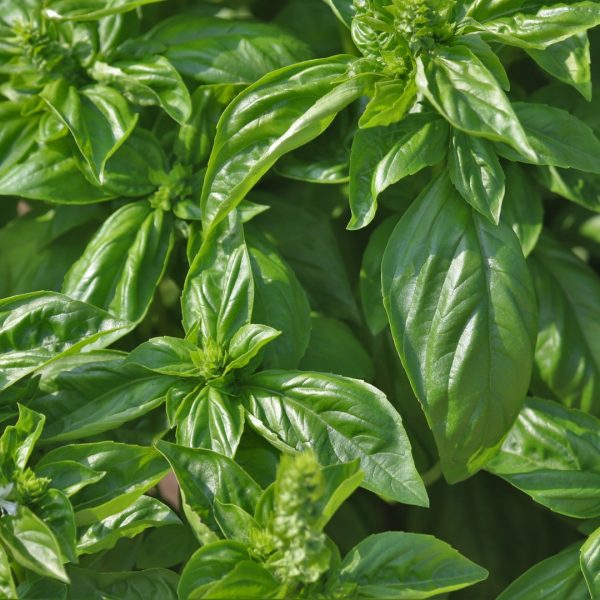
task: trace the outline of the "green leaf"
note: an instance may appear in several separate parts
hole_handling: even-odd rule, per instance
[[[587,587],[579,565],[579,548],[570,548],[535,565],[517,579],[499,596],[497,600],[532,600],[542,597],[549,600],[581,600],[589,597]]]
[[[63,557],[63,562],[77,563],[77,557],[75,544],[76,540],[76,529],[74,512],[70,502],[66,495],[62,492],[56,489],[48,489],[40,499],[30,506],[34,512],[53,533],[57,541]]]
[[[427,506],[427,496],[421,480],[412,462],[410,444],[400,418],[382,392],[362,381],[321,373],[305,372],[265,371],[251,377],[242,389],[243,399],[250,424],[268,441],[283,451],[299,451],[312,448],[322,466],[359,459],[365,475],[363,487],[390,499],[421,506]]]
[[[50,577],[68,584],[69,580],[62,564],[61,553],[57,540],[47,525],[28,508],[20,505],[14,517],[5,513],[0,519],[0,538],[7,549],[18,564],[41,575]]]
[[[180,523],[179,518],[164,504],[154,498],[142,496],[125,509],[98,522],[90,525],[79,532],[77,547],[78,555],[91,554],[114,547],[117,541],[124,537],[131,538],[151,527],[155,528]]]
[[[600,597],[600,527],[591,534],[581,548],[580,553],[580,561],[581,569],[585,578],[590,594],[591,600],[598,600]]]
[[[254,281],[255,297],[253,311],[254,320],[268,325],[281,332],[280,336],[264,348],[262,365],[266,368],[295,368],[306,351],[310,336],[310,307],[306,293],[292,269],[266,237],[254,234],[251,226],[248,231],[250,262]]]
[[[77,159],[68,152],[56,147],[42,147],[27,157],[26,161],[12,167],[0,176],[0,194],[19,196],[26,199],[39,200],[59,204],[90,204],[108,200],[114,195],[103,191],[90,183],[79,169]]]
[[[537,317],[534,291],[518,240],[510,228],[502,222],[496,227],[472,210],[454,191],[447,174],[434,181],[413,204],[397,225],[390,239],[383,258],[382,275],[384,301],[396,347],[414,390],[422,405],[439,450],[443,472],[449,482],[459,481],[478,471],[492,455],[519,412],[529,385],[533,358]]]
[[[61,491],[67,496],[72,496],[86,486],[95,483],[104,477],[106,473],[105,471],[99,471],[71,460],[64,460],[45,464],[42,466],[37,466],[35,471],[37,476],[41,477],[45,477],[51,480],[51,486]]]
[[[243,597],[252,600],[265,600],[273,598],[280,598],[285,587],[267,570],[255,562],[247,560],[238,563],[231,572],[206,589],[205,595],[195,596],[201,598],[215,598],[231,600],[236,600]]]
[[[119,14],[134,10],[145,5],[163,1],[161,0],[52,0],[47,3],[44,13],[49,19],[61,21],[81,21],[96,20],[106,16]]]
[[[464,557],[449,545],[429,535],[399,532],[387,532],[369,536],[350,551],[343,561],[339,573],[339,583],[356,583],[358,596],[362,598],[376,598],[415,599],[425,598],[460,589],[481,581],[487,577],[487,571]]]
[[[174,241],[173,219],[171,214],[158,209],[154,210],[148,204],[142,202],[126,204],[108,218],[89,243],[82,256],[67,273],[63,285],[63,293],[73,298],[97,306],[121,319],[136,323],[144,317],[154,296],[154,292],[164,273]]]
[[[34,147],[38,130],[38,119],[34,116],[23,116],[21,112],[22,107],[15,103],[9,101],[0,103],[0,120],[3,125],[0,135],[0,172],[5,172],[27,156]]]
[[[180,598],[201,598],[215,582],[220,580],[233,570],[237,564],[249,558],[248,552],[243,544],[230,540],[220,540],[214,543],[208,544],[197,550],[186,564],[181,574],[178,586],[178,593]]]
[[[130,600],[146,600],[153,598],[163,600],[177,600],[176,590],[179,578],[175,572],[165,569],[148,569],[134,572],[122,571],[110,573],[104,573],[86,569],[70,568],[69,575],[71,579],[70,598],[77,599],[84,598],[88,600],[123,599]]]
[[[327,4],[328,4],[338,19],[349,29],[350,29],[353,17],[355,13],[355,6],[352,0],[322,0]]]
[[[417,58],[417,84],[420,91],[447,120],[456,128],[468,134],[504,142],[526,156],[534,158],[534,154],[520,121],[504,92],[493,75],[467,46],[458,45],[453,47],[440,46],[430,55],[423,54]]]
[[[95,79],[118,90],[132,103],[141,106],[156,105],[160,107],[179,124],[184,124],[191,116],[192,104],[189,92],[179,73],[167,58],[160,56],[146,56],[142,59],[134,61],[119,61],[109,64],[98,61],[92,67],[91,74]]]
[[[234,211],[204,242],[193,260],[184,285],[182,300],[183,323],[187,333],[197,324],[203,340],[211,339],[222,345],[227,344],[238,329],[250,322],[254,293],[251,267],[242,227],[238,217]]]
[[[197,548],[198,544],[190,527],[186,524],[181,523],[176,525],[168,525],[147,532],[144,536],[143,541],[138,553],[136,563],[136,568],[173,567],[182,563],[186,563]]]
[[[153,28],[145,37],[150,40],[161,43],[165,48],[163,53],[182,75],[199,82],[215,84],[250,84],[274,70],[311,58],[311,53],[306,44],[283,30],[273,25],[248,21],[235,21],[196,15],[182,14],[166,19]]]
[[[371,235],[363,255],[360,273],[360,293],[364,319],[371,332],[374,336],[386,329],[388,321],[383,301],[381,270],[383,255],[389,239],[398,221],[398,217],[390,217],[378,225]]]
[[[552,401],[530,398],[503,443],[499,452],[485,467],[493,473],[500,476],[516,487],[529,495],[536,501],[556,512],[577,518],[591,518],[600,516],[600,462],[598,458],[600,450],[600,420],[579,411],[565,408]]]
[[[503,65],[497,55],[487,43],[477,34],[458,35],[453,42],[452,38],[447,42],[452,46],[465,46],[471,50],[483,64],[493,75],[498,82],[505,91],[510,91],[510,81]]]
[[[573,169],[562,169],[553,167],[549,167],[541,171],[542,180],[544,184],[550,191],[592,211],[600,212],[600,177],[599,175],[577,171]]]
[[[11,572],[9,560],[4,548],[0,545],[0,593],[4,595],[7,598],[14,598],[18,597],[17,594],[14,581]]]
[[[310,342],[305,354],[300,362],[299,368],[306,371],[317,370],[369,381],[373,381],[375,369],[372,359],[360,342],[354,335],[351,328],[341,321],[326,317],[312,316]]]
[[[348,79],[343,77],[353,60],[346,55],[301,63],[272,72],[238,95],[228,106],[220,120],[204,183],[201,200],[203,223],[207,235],[231,211],[235,208],[258,181],[280,157],[314,139],[328,127],[336,115],[364,92],[364,78]]]
[[[178,377],[198,377],[198,368],[192,360],[191,355],[198,350],[197,346],[190,341],[168,336],[153,338],[143,343],[128,354],[125,360],[125,364],[134,364],[142,366],[156,373]]]
[[[25,468],[37,441],[41,435],[45,420],[45,416],[18,403],[19,416],[16,424],[5,428],[0,439],[0,455],[3,464],[6,469],[16,469],[21,471]]]
[[[0,390],[9,386],[59,356],[78,352],[85,347],[107,345],[124,334],[129,326],[124,322],[116,319],[100,309],[60,294],[49,292],[35,292],[0,300]]]
[[[177,417],[177,432],[176,437],[177,443],[187,447],[196,448],[207,448],[229,457],[234,457],[244,429],[244,417],[242,408],[235,397],[229,396],[215,388],[206,386],[199,393],[193,392],[187,397]]]
[[[545,71],[560,81],[572,86],[579,91],[586,100],[590,101],[592,96],[589,41],[586,33],[580,33],[547,47],[543,50],[530,49],[526,52]]]
[[[527,102],[514,102],[513,107],[524,128],[530,144],[534,151],[534,157],[527,157],[516,148],[517,152],[504,146],[496,146],[498,153],[507,159],[536,164],[577,169],[585,172],[600,173],[600,143],[591,128],[577,117],[564,110],[542,104]]]
[[[453,184],[464,199],[476,210],[495,224],[499,223],[502,203],[505,194],[504,173],[493,147],[487,140],[467,135],[459,131],[455,131],[452,136],[450,155],[448,161],[449,174]]]
[[[359,128],[365,128],[387,126],[402,120],[415,102],[417,90],[414,77],[407,80],[385,79],[374,84],[374,96],[369,102],[359,120]]]
[[[127,364],[121,359],[105,361],[95,361],[79,367],[61,372],[55,379],[52,393],[35,398],[30,405],[46,415],[47,423],[43,433],[43,441],[54,442],[75,440],[99,434],[116,428],[151,411],[164,402],[170,389],[176,385],[178,380],[174,377],[157,374],[135,364]]]
[[[505,184],[506,190],[502,208],[502,220],[511,227],[519,239],[525,258],[533,251],[542,232],[544,212],[541,195],[529,176],[519,165],[512,163],[504,165],[506,179]]]
[[[551,6],[543,6],[534,14],[517,14],[487,21],[482,25],[477,25],[476,28],[488,35],[493,39],[505,44],[527,49],[543,49],[594,27],[600,24],[600,9],[596,2],[587,1],[566,4],[556,3]]]
[[[528,259],[537,295],[539,308],[539,319],[532,388],[535,394],[553,397],[569,406],[600,415],[600,308],[596,300],[600,295],[600,280],[595,272],[557,241],[546,234],[541,236],[535,250]]]
[[[449,130],[448,124],[443,120],[430,113],[416,113],[409,115],[399,123],[386,127],[359,130],[355,135],[351,153],[349,198],[352,217],[347,229],[359,229],[369,224],[375,216],[378,195],[393,184],[410,175],[417,173],[422,169],[440,162],[446,155]]]
[[[261,490],[257,483],[240,467],[232,459],[207,449],[193,449],[160,441],[156,445],[170,463],[179,483],[184,500],[203,522],[212,528],[216,528],[214,513],[214,499],[227,504],[235,504],[252,515]]]
[[[254,358],[255,358],[264,347],[281,335],[280,331],[266,325],[250,324],[241,326],[233,336],[230,342],[227,353],[229,361],[225,368],[224,373],[245,367]]]
[[[38,463],[38,467],[69,460],[100,472],[106,473],[102,479],[85,487],[72,496],[71,501],[76,513],[77,525],[87,525],[101,520],[126,508],[146,491],[157,484],[168,473],[168,465],[156,449],[108,441],[83,444],[75,444],[59,447],[46,453]]]
[[[101,85],[89,86],[81,90],[69,85],[65,79],[59,79],[47,85],[39,94],[69,129],[80,151],[89,165],[93,175],[99,182],[103,182],[103,175],[106,162],[126,139],[136,125],[137,115],[131,112],[125,99],[117,90]]]

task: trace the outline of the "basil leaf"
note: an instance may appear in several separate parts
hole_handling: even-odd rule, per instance
[[[254,293],[251,267],[242,227],[238,217],[235,213],[231,213],[226,220],[206,238],[200,250],[193,260],[186,278],[182,298],[183,324],[188,333],[197,323],[203,340],[211,339],[222,345],[228,343],[236,331],[242,326],[250,322]]]
[[[118,540],[124,537],[132,538],[150,527],[160,527],[180,523],[178,517],[165,505],[156,499],[146,496],[141,496],[125,509],[81,530],[78,538],[77,549],[79,555],[91,554],[114,547]]]
[[[63,460],[36,467],[36,475],[40,477],[46,477],[51,480],[51,486],[61,491],[68,497],[73,495],[86,486],[96,482],[106,475],[106,471],[98,471],[85,465],[69,460]]]
[[[178,575],[170,570],[157,568],[131,572],[125,571],[106,573],[71,567],[68,572],[71,579],[71,586],[69,592],[72,598],[83,598],[97,600],[108,598],[127,598],[127,600],[145,600],[149,598],[159,598],[163,600],[177,600],[176,588],[178,583]]]
[[[529,399],[503,443],[499,453],[485,467],[528,494],[536,501],[559,513],[578,518],[590,518],[600,516],[600,464],[597,459],[600,446],[600,421],[590,415],[563,407],[552,401]]]
[[[75,353],[86,347],[107,345],[125,333],[130,326],[124,322],[113,318],[107,313],[88,304],[51,292],[35,292],[0,300],[0,365],[3,369],[0,373],[0,389],[8,387],[48,362],[62,355]]]
[[[248,420],[254,429],[272,444],[284,451],[299,451],[312,447],[321,465],[328,465],[359,459],[365,475],[363,487],[397,501],[423,506],[427,505],[427,495],[410,457],[410,443],[405,433],[400,417],[379,390],[361,381],[328,374],[307,372],[264,371],[251,377],[241,390]]]
[[[544,185],[552,192],[559,195],[588,209],[597,212],[600,210],[600,176],[571,169],[562,169],[553,167],[549,167],[547,170],[543,170],[541,174]]]
[[[62,293],[74,298],[99,307],[121,319],[136,323],[144,317],[153,298],[154,292],[164,273],[174,241],[173,219],[170,214],[159,209],[152,209],[147,203],[130,203],[120,208],[107,219],[88,245],[81,258],[74,264],[65,277]]]
[[[177,443],[187,447],[196,448],[207,448],[228,457],[234,457],[244,429],[244,416],[242,408],[235,399],[212,387],[205,387],[198,393],[192,393],[186,399],[177,417],[177,432],[176,437]]]
[[[597,529],[591,534],[581,548],[580,553],[580,565],[588,587],[591,599],[596,600],[600,595],[600,529]]]
[[[534,158],[534,154],[522,125],[505,94],[492,74],[468,47],[458,45],[453,47],[440,47],[430,55],[420,55],[417,60],[417,85],[420,91],[453,126],[471,135],[504,142],[522,154]]]
[[[14,516],[6,514],[0,518],[0,538],[14,560],[20,565],[41,575],[53,578],[68,583],[69,579],[63,567],[59,545],[55,537],[47,525],[28,508],[23,506],[19,506]]]
[[[358,130],[354,138],[351,155],[349,198],[352,217],[347,229],[359,229],[369,224],[375,216],[378,195],[393,184],[410,175],[417,173],[422,169],[440,162],[446,156],[449,129],[446,122],[430,114],[409,114],[403,121],[389,127]]]
[[[281,335],[281,332],[265,325],[248,324],[241,327],[233,336],[228,348],[228,355],[230,360],[225,369],[224,373],[245,367],[254,358],[255,358],[264,347]]]
[[[502,220],[511,227],[519,239],[525,258],[533,251],[542,232],[544,212],[541,195],[525,171],[518,165],[513,163],[504,165],[506,190],[502,208]]]
[[[600,297],[600,281],[593,271],[566,248],[546,234],[541,236],[536,249],[528,259],[537,295],[539,308],[539,319],[532,388],[534,393],[559,399],[565,405],[596,413],[600,412],[600,340],[598,330],[600,309],[593,299]]]
[[[19,416],[16,424],[5,428],[0,439],[0,455],[7,469],[10,463],[12,469],[16,469],[21,471],[25,468],[37,441],[42,433],[45,420],[45,416],[18,403]]]
[[[5,172],[27,156],[34,147],[38,130],[38,119],[35,117],[26,117],[21,114],[21,106],[12,102],[2,102],[0,105],[0,119],[3,125],[0,135],[0,172]]]
[[[252,83],[274,70],[311,58],[311,53],[305,43],[273,25],[246,21],[227,20],[196,15],[177,15],[163,21],[146,34],[145,38],[164,45],[163,53],[182,75],[203,83],[234,83]]]
[[[455,187],[464,199],[476,210],[496,225],[500,219],[500,213],[505,192],[504,173],[491,143],[484,139],[473,137],[458,131],[453,133],[448,164],[450,178]]]
[[[48,489],[44,494],[41,499],[35,502],[31,507],[35,513],[49,528],[56,538],[63,558],[63,562],[77,562],[76,547],[75,548],[76,536],[76,529],[74,512],[69,500],[63,492],[55,489]]]
[[[39,468],[58,462],[70,460],[97,471],[106,473],[102,479],[85,487],[76,493],[71,499],[76,515],[77,525],[87,525],[103,519],[124,509],[164,477],[168,471],[168,465],[155,449],[107,441],[84,444],[74,444],[56,448],[46,453],[37,464]]]
[[[266,368],[295,368],[304,354],[309,342],[311,325],[310,318],[310,307],[306,293],[293,271],[280,255],[276,248],[271,245],[265,237],[252,234],[251,227],[249,233],[249,254],[254,281],[255,297],[253,311],[254,320],[268,325],[283,333],[264,348],[262,364]]]
[[[540,595],[551,600],[577,600],[588,597],[588,590],[579,565],[579,552],[577,548],[570,548],[535,565],[523,574],[516,580],[499,596],[497,600],[529,600]]]
[[[369,102],[359,120],[359,128],[367,128],[385,126],[401,121],[414,104],[417,91],[414,75],[407,81],[387,79],[375,83],[373,97]]]
[[[525,131],[535,154],[535,159],[525,157],[523,153],[503,146],[496,146],[498,153],[508,159],[542,165],[571,168],[594,173],[600,173],[600,142],[590,127],[578,118],[563,110],[542,104],[517,102],[513,105],[517,115],[524,125]]]
[[[249,558],[248,552],[242,543],[230,540],[220,540],[204,546],[195,552],[182,571],[178,586],[178,593],[181,598],[201,597],[210,591],[210,587],[229,573],[241,562]]]
[[[530,49],[526,52],[545,71],[560,81],[572,86],[579,91],[586,100],[591,101],[592,95],[592,90],[590,66],[590,56],[589,41],[586,33],[580,33],[547,47],[543,50]]]
[[[99,85],[87,87],[81,90],[69,85],[63,78],[47,85],[39,95],[43,98],[69,129],[80,151],[90,167],[96,181],[102,182],[106,162],[116,151],[132,131],[137,121],[137,116],[132,113],[124,97],[114,89]]]
[[[339,112],[364,92],[363,78],[345,79],[345,74],[352,61],[347,55],[301,63],[272,72],[245,90],[230,103],[220,120],[204,183],[201,200],[203,223],[207,234],[239,203],[278,158],[312,140],[325,130]]]
[[[207,594],[199,597],[212,598],[244,598],[260,600],[274,599],[280,597],[284,587],[269,571],[255,562],[248,560],[238,563],[231,572],[205,590]]]
[[[517,14],[487,21],[479,29],[502,43],[527,49],[543,49],[594,27],[600,24],[600,11],[596,2],[584,1],[564,4],[555,3],[551,6],[543,6],[534,14]]]
[[[30,405],[46,415],[47,423],[43,433],[43,441],[54,442],[74,440],[99,434],[118,427],[149,412],[164,402],[168,391],[178,383],[176,378],[154,373],[136,365],[125,364],[123,360],[111,360],[109,361],[95,361],[77,368],[61,372],[55,380],[53,393],[40,396],[32,401]]]
[[[428,535],[399,532],[387,532],[369,536],[350,551],[341,564],[339,575],[339,583],[356,583],[358,596],[366,598],[382,598],[391,597],[401,599],[427,598],[442,593],[458,590],[487,578],[487,571],[464,557],[446,543]]]
[[[94,63],[91,73],[96,80],[111,86],[118,90],[131,102],[141,106],[158,105],[179,124],[184,124],[191,116],[192,104],[189,92],[179,73],[166,57],[158,56],[145,56],[143,60],[129,61],[119,61],[109,64],[98,62]]]
[[[156,373],[179,377],[198,377],[198,369],[191,359],[191,354],[198,349],[196,345],[186,340],[166,336],[151,339],[143,343],[132,351],[125,360],[125,364],[134,364],[142,366]]]
[[[445,477],[451,482],[459,481],[480,469],[492,455],[521,408],[530,381],[537,315],[533,286],[516,236],[506,224],[493,225],[471,210],[453,190],[448,175],[442,175],[425,190],[400,220],[387,245],[382,266],[382,281],[384,300],[395,345],[436,440]]]
[[[0,545],[0,592],[7,598],[13,598],[18,597],[17,594],[14,581],[12,575],[9,560],[5,550]]]
[[[51,19],[61,21],[81,21],[96,20],[103,17],[122,13],[134,10],[145,5],[162,1],[160,0],[52,0],[46,4],[45,15]]]
[[[322,0],[327,4],[328,4],[338,19],[350,30],[352,19],[355,13],[355,6],[351,0]]]

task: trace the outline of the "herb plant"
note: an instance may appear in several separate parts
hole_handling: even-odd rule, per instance
[[[223,599],[471,598],[584,600],[600,598],[600,109],[593,59],[597,52],[600,3],[593,0],[559,2],[528,0],[0,0],[0,445],[0,597],[13,598]]]

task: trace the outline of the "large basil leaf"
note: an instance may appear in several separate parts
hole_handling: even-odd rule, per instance
[[[109,64],[98,62],[93,65],[92,74],[95,79],[119,90],[131,102],[142,106],[155,105],[159,106],[178,123],[184,124],[191,115],[192,107],[190,95],[187,88],[180,75],[171,63],[166,58],[159,56],[151,56],[135,61],[120,61]]]
[[[122,359],[121,360],[97,361],[60,373],[53,382],[53,393],[36,398],[30,403],[31,407],[45,414],[47,418],[47,424],[43,433],[43,439],[49,442],[72,440],[93,436],[116,428],[126,422],[138,418],[160,405],[165,399],[167,394],[176,384],[178,380],[174,377],[157,374],[137,365],[125,364]]]
[[[600,278],[569,250],[546,234],[541,236],[535,251],[528,259],[537,295],[539,308],[539,319],[532,388],[538,395],[555,397],[567,405],[600,415],[600,308],[596,300],[600,295]]]
[[[529,399],[503,443],[499,453],[485,467],[493,473],[499,475],[540,503],[559,513],[578,518],[591,518],[600,516],[600,421],[590,415],[564,407],[552,401]]]
[[[265,237],[249,233],[249,252],[254,282],[255,296],[253,314],[254,321],[266,324],[280,331],[281,335],[264,349],[262,365],[266,368],[296,368],[305,352],[309,342],[311,329],[310,308],[306,294],[294,272]]]
[[[575,548],[570,548],[535,565],[516,580],[499,596],[497,600],[531,600],[542,597],[549,600],[581,600],[589,597],[587,586],[579,565],[579,550]]]
[[[335,585],[353,583],[357,585],[357,595],[362,598],[421,599],[460,589],[478,582],[487,577],[487,571],[466,558],[447,544],[429,535],[399,532],[387,532],[369,536],[350,551],[341,564],[339,575],[334,584],[329,583],[335,591]]]
[[[77,550],[80,555],[94,553],[114,547],[118,540],[124,537],[133,537],[150,527],[156,528],[180,523],[178,517],[165,505],[154,498],[142,496],[125,509],[85,528],[80,531],[77,544]]]
[[[148,203],[140,202],[125,205],[108,218],[89,243],[81,258],[75,263],[67,274],[63,286],[63,293],[75,299],[87,302],[103,309],[121,319],[136,323],[144,317],[153,298],[154,292],[164,273],[174,240],[173,220],[171,214],[159,209],[152,209]]]
[[[241,223],[236,213],[231,213],[226,220],[205,239],[199,251],[193,260],[186,278],[182,298],[183,323],[187,332],[197,324],[203,339],[211,339],[220,344],[226,344],[240,327],[250,322],[252,312],[254,289],[251,266]]]
[[[176,590],[178,582],[178,575],[170,570],[157,568],[131,572],[123,571],[106,573],[72,567],[68,571],[71,582],[69,593],[69,598],[76,600],[83,598],[87,600],[102,600],[110,598],[115,598],[131,600],[146,600],[153,598],[164,600],[177,600]]]
[[[600,143],[591,128],[577,117],[564,110],[546,105],[529,102],[515,102],[513,106],[515,111],[522,123],[530,144],[534,151],[534,157],[526,156],[517,148],[515,153],[514,149],[496,145],[498,152],[503,156],[511,160],[518,160],[535,164],[577,169],[585,172],[600,173]]]
[[[107,345],[124,334],[130,328],[128,324],[95,307],[60,294],[49,292],[35,292],[0,300],[0,389],[6,388],[48,362],[65,353],[73,354],[88,346]]]
[[[384,255],[382,269],[383,296],[395,344],[416,394],[422,404],[437,444],[445,477],[451,482],[462,480],[480,469],[493,453],[519,412],[529,385],[535,340],[536,304],[530,277],[516,236],[506,224],[495,226],[467,206],[454,190],[447,175],[442,175],[427,188],[400,220],[390,239]]]
[[[502,43],[527,49],[543,49],[594,27],[600,23],[600,9],[596,2],[588,1],[559,4],[552,6],[544,6],[538,10],[536,14],[517,14],[488,21],[479,29]]]
[[[54,146],[41,148],[27,157],[27,160],[12,167],[0,176],[0,195],[13,195],[32,200],[40,200],[60,204],[89,204],[107,200],[113,197],[113,193],[108,193],[91,184],[85,177],[79,168],[77,159],[67,150]]]
[[[39,462],[37,466],[42,467],[67,460],[72,461],[106,474],[100,480],[85,487],[71,497],[71,501],[75,510],[77,525],[86,525],[96,522],[123,510],[164,477],[168,471],[168,464],[155,449],[106,441],[86,444],[75,444],[56,448],[46,453]]]
[[[459,131],[452,134],[451,149],[448,162],[449,174],[454,185],[461,195],[474,209],[494,223],[498,224],[505,191],[503,171],[492,144],[486,140],[465,134]]]
[[[163,21],[146,34],[147,39],[163,44],[166,49],[162,52],[182,75],[204,83],[252,83],[274,70],[311,58],[310,51],[305,43],[272,25],[248,21],[244,22],[192,15],[178,15]]]
[[[40,95],[56,113],[69,129],[79,149],[89,165],[95,178],[101,183],[106,162],[125,140],[134,128],[138,117],[132,113],[126,100],[119,92],[109,87],[100,85],[91,86],[81,90],[69,85],[63,78],[47,85]]]
[[[312,447],[321,465],[328,465],[360,459],[361,467],[365,474],[363,487],[394,500],[421,506],[427,506],[427,494],[412,461],[410,444],[403,427],[401,419],[381,391],[361,381],[323,373],[303,372],[265,371],[251,377],[242,389],[243,399],[250,424],[271,443],[282,450],[300,451]]]
[[[41,575],[50,577],[65,582],[69,581],[62,563],[60,548],[55,537],[46,524],[27,507],[19,506],[14,516],[5,514],[0,517],[0,538],[16,562],[21,565]]]
[[[399,123],[386,127],[381,127],[358,130],[354,138],[351,152],[349,198],[352,217],[348,229],[358,229],[369,224],[375,216],[378,195],[396,182],[442,160],[446,156],[449,127],[445,121],[432,114],[410,114]]]
[[[590,67],[590,50],[588,37],[586,33],[581,33],[549,46],[542,50],[530,49],[526,51],[538,65],[551,75],[559,80],[572,86],[579,91],[586,100],[590,101],[592,96],[592,89]]]
[[[600,596],[600,529],[596,529],[589,537],[583,545],[581,549],[580,562],[581,568],[589,589],[590,595],[592,600],[597,600]]]
[[[440,46],[430,54],[423,54],[417,58],[417,84],[421,92],[452,125],[468,134],[504,142],[523,154],[532,158],[534,154],[525,132],[506,95],[493,75],[468,47],[458,45],[451,47]]]
[[[343,77],[354,59],[348,56],[340,56],[301,63],[272,72],[245,90],[230,103],[220,120],[204,183],[201,200],[203,224],[208,233],[242,200],[255,184],[281,156],[309,142],[325,130],[339,112],[364,92],[364,77],[349,79]]]

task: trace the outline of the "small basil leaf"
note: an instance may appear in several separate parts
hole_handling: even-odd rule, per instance
[[[281,332],[265,325],[248,324],[243,326],[233,335],[228,348],[228,352],[229,362],[226,367],[224,373],[245,367],[265,346],[281,335]]]
[[[4,548],[0,545],[0,593],[4,595],[7,598],[14,598],[18,597],[11,571],[9,559]]]
[[[50,478],[52,488],[55,488],[63,492],[68,497],[73,495],[86,486],[95,483],[104,477],[106,473],[105,471],[98,471],[85,465],[69,460],[63,460],[36,467],[36,476]]]
[[[62,492],[56,489],[48,489],[44,494],[42,498],[31,505],[32,509],[35,513],[50,529],[54,535],[57,541],[63,557],[63,562],[77,563],[77,557],[75,544],[76,540],[76,529],[74,512],[70,502],[66,495]]]
[[[125,360],[125,364],[136,364],[144,367],[154,372],[177,377],[198,377],[198,369],[191,359],[191,354],[198,350],[197,346],[186,340],[173,337],[165,336],[150,339],[131,351]]]
[[[16,424],[5,428],[0,439],[0,455],[7,469],[12,462],[12,468],[20,471],[24,469],[37,441],[42,433],[45,421],[45,416],[18,403],[19,416]]]

